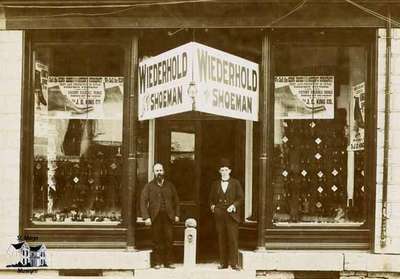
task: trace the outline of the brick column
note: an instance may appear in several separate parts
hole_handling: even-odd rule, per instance
[[[0,266],[6,259],[6,252],[10,243],[15,242],[18,234],[19,218],[20,164],[20,147],[21,95],[22,73],[22,41],[23,33],[20,31],[0,31],[0,59],[1,63],[0,70],[0,156],[0,187],[1,191],[0,198]]]
[[[378,48],[378,98],[377,141],[377,167],[376,171],[377,175],[376,196],[375,253],[396,253],[400,254],[400,28],[392,28],[391,44],[391,66],[390,73],[386,73],[386,53],[387,49],[386,42],[386,29],[379,29]],[[390,74],[390,84],[391,88],[390,93],[390,119],[388,159],[387,218],[386,243],[386,247],[381,247],[382,205],[383,172],[384,150],[384,134],[385,112],[385,82],[386,74]]]

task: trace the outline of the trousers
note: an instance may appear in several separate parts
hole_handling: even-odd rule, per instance
[[[173,246],[173,223],[171,219],[170,219],[165,211],[160,211],[156,218],[152,222],[152,232],[153,246],[154,264],[159,264],[163,263],[168,266],[171,263]]]
[[[229,264],[232,266],[238,266],[238,224],[228,213],[225,208],[216,207],[214,212],[214,216],[216,224],[216,228],[218,237],[218,242],[219,252],[220,264],[226,266]]]

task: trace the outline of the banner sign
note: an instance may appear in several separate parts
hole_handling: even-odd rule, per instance
[[[275,76],[275,114],[277,119],[334,119],[334,76]]]
[[[151,119],[159,117],[184,112],[192,110],[192,100],[188,93],[188,88],[191,81],[192,68],[191,45],[187,44],[168,51],[157,56],[152,57],[142,61],[139,65],[138,75],[139,107],[138,111],[139,120]]]
[[[258,64],[213,48],[198,43],[192,42],[143,61],[139,65],[139,120],[145,120],[192,110],[240,119],[258,121],[259,72]]]
[[[198,44],[194,44],[194,75],[198,88],[196,104],[196,110],[203,112],[224,116],[241,119],[257,121],[258,117],[259,75],[258,64],[252,62],[216,49]]]
[[[85,76],[49,76],[48,81],[48,112],[49,118],[76,119],[122,119],[123,103],[123,77],[107,77]]]
[[[353,98],[352,103],[352,109],[350,113],[351,118],[350,121],[350,149],[354,151],[360,150],[364,150],[365,121],[365,83],[363,82],[352,87],[352,94]]]

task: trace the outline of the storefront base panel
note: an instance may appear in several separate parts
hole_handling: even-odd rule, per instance
[[[121,250],[117,251],[99,250],[82,251],[70,250],[49,250],[49,267],[57,269],[99,269],[104,270],[113,269],[120,270],[141,269],[150,267],[150,250],[138,251],[133,251],[133,252]]]
[[[219,270],[214,266],[197,266],[194,268],[185,268],[182,266],[178,266],[177,269],[171,270],[162,269],[158,270],[151,269],[141,270],[85,270],[81,271],[77,270],[71,270],[71,272],[64,273],[59,270],[36,270],[31,272],[27,271],[23,272],[14,270],[4,270],[0,271],[1,278],[57,278],[83,278],[87,279],[92,278],[119,278],[154,279],[162,278],[187,279],[223,279],[227,278],[232,279],[294,279],[396,279],[400,278],[400,273],[388,272],[343,271],[339,272],[309,271],[274,271],[254,270],[250,271],[246,270],[237,271],[229,270]]]
[[[337,252],[297,252],[293,251],[271,252],[259,252],[241,251],[242,259],[242,264],[244,269],[267,270],[274,270],[291,271],[296,270],[319,271],[340,271],[344,268],[343,264],[344,262],[343,253]]]
[[[325,271],[330,272],[353,271],[376,272],[400,272],[400,255],[377,254],[373,254],[366,252],[336,252],[322,251],[318,252],[304,251],[275,251],[261,252],[241,251],[243,269],[250,270],[263,270],[267,271],[271,270],[290,271]]]

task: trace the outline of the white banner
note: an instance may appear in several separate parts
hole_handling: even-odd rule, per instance
[[[352,105],[352,109],[350,113],[350,149],[354,151],[360,150],[364,150],[365,125],[365,83],[363,82],[352,87],[352,98],[353,96]]]
[[[193,43],[194,49],[194,77],[196,82],[197,88],[196,110],[203,112],[240,119],[256,121],[258,120],[259,75],[258,64],[213,48],[208,47],[197,43]]]
[[[188,88],[191,81],[192,71],[192,63],[190,53],[190,45],[189,43],[156,56],[146,59],[139,63],[138,77],[139,103],[138,116],[140,120],[152,119],[158,117],[184,112],[192,110],[192,99],[188,94]]]
[[[122,119],[123,107],[123,77],[107,77],[85,76],[50,76],[48,80],[48,112],[49,118],[74,119]]]
[[[275,76],[275,114],[277,119],[334,119],[334,76]]]
[[[139,121],[193,110],[229,117],[257,121],[258,117],[259,73],[258,64],[227,53],[195,42],[192,42],[143,61],[139,65]]]

